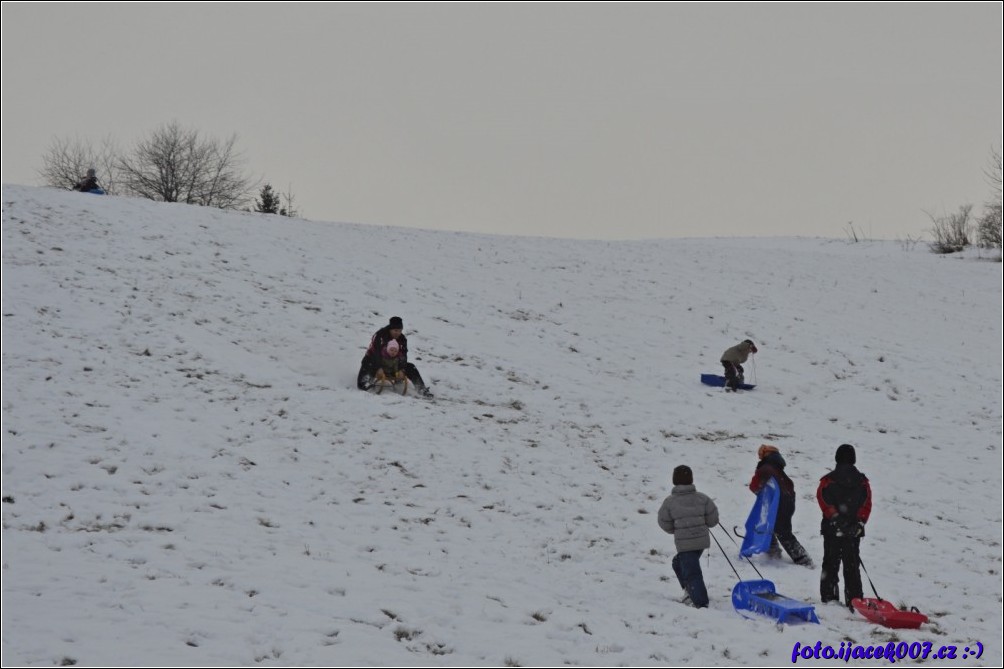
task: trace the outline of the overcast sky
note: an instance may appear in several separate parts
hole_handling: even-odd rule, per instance
[[[2,4],[2,182],[37,185],[41,156],[56,136],[100,142],[107,135],[125,147],[168,120],[223,138],[236,132],[251,171],[284,191],[290,185],[305,218],[494,233],[613,239],[695,236],[847,236],[850,226],[868,238],[903,239],[931,228],[926,214],[951,212],[964,202],[982,203],[991,193],[984,175],[990,152],[1002,142],[1002,4],[946,4],[429,4]]]

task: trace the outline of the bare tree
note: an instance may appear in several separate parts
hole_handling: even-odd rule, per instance
[[[240,208],[250,200],[255,183],[243,170],[244,158],[236,149],[237,135],[222,141],[212,138],[202,138],[197,130],[184,129],[176,122],[171,122],[156,129],[138,143],[133,151],[118,162],[126,190],[132,194],[154,200],[170,202],[180,202],[229,209]]]
[[[198,194],[199,204],[226,209],[239,209],[248,201],[256,184],[249,175],[243,172],[244,157],[234,149],[238,137],[234,134],[222,142],[214,139],[204,142],[205,150],[205,169],[206,175]]]
[[[989,167],[984,171],[992,190],[991,199],[985,203],[984,213],[976,223],[978,244],[985,248],[1002,248],[1002,157],[999,151],[992,149]]]
[[[283,216],[295,218],[300,216],[300,211],[295,208],[295,198],[290,185],[289,185],[286,192],[280,194],[281,197],[285,199],[286,203],[285,207],[280,207],[279,214]]]
[[[51,187],[72,189],[90,167],[95,169],[101,186],[109,194],[117,194],[118,186],[118,151],[110,138],[104,138],[96,149],[88,140],[55,137],[42,157],[43,165],[38,174],[44,184]]]

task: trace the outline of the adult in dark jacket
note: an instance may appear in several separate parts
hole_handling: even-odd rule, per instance
[[[773,557],[781,557],[780,547],[784,548],[795,564],[812,568],[813,564],[807,552],[794,535],[792,528],[792,520],[795,510],[795,495],[794,484],[784,471],[786,463],[776,446],[764,444],[759,447],[758,454],[759,461],[749,486],[754,495],[759,493],[771,478],[775,479],[780,490],[780,495],[776,519],[769,554]]]
[[[693,473],[689,467],[682,465],[674,469],[672,478],[673,486],[671,493],[664,501],[658,513],[658,523],[663,530],[674,535],[677,552],[672,561],[672,567],[681,585],[695,608],[707,608],[709,601],[700,564],[700,557],[704,549],[710,548],[709,528],[718,524],[719,517],[716,505],[708,496],[697,491],[693,483]]]
[[[720,361],[723,366],[726,380],[726,387],[734,391],[744,382],[744,372],[742,364],[746,362],[750,354],[754,354],[759,351],[752,340],[747,339],[726,350],[722,355]]]
[[[845,604],[850,608],[852,600],[864,596],[859,568],[859,544],[871,511],[871,490],[868,478],[856,468],[856,455],[854,447],[849,444],[842,444],[837,450],[835,456],[836,468],[821,478],[817,491],[817,499],[822,512],[821,531],[824,543],[824,552],[820,585],[822,602],[839,601],[839,575],[841,562],[843,566]]]
[[[99,188],[98,182],[96,176],[96,172],[94,168],[90,168],[86,171],[86,175],[81,178],[74,187],[74,190],[82,192],[87,192]]]
[[[428,397],[432,395],[414,364],[410,363],[407,358],[408,350],[407,339],[403,333],[403,320],[399,317],[395,316],[390,318],[388,325],[380,329],[372,336],[370,344],[362,360],[360,369],[357,379],[357,387],[361,390],[369,390],[376,382],[378,374],[391,367],[401,370],[421,394]],[[392,366],[388,360],[386,365],[384,359],[388,354],[387,345],[392,340],[397,343],[397,352]]]

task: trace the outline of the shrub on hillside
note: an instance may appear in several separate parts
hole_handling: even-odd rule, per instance
[[[932,252],[942,254],[958,252],[971,245],[970,236],[972,229],[971,212],[972,204],[961,205],[957,213],[936,217],[928,213],[933,223],[932,234],[933,240],[929,245]]]

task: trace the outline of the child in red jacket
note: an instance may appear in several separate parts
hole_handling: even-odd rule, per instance
[[[792,520],[795,510],[795,493],[793,483],[784,471],[786,464],[777,447],[763,443],[757,451],[759,461],[749,486],[751,491],[757,495],[771,478],[776,479],[780,492],[780,497],[771,546],[768,554],[772,557],[781,557],[780,544],[796,564],[812,568],[813,564],[807,552],[794,535],[792,529]]]
[[[839,601],[839,575],[841,562],[843,566],[845,604],[852,609],[852,600],[864,596],[859,568],[859,544],[871,512],[871,493],[869,479],[855,467],[856,455],[853,445],[843,444],[836,451],[835,458],[837,465],[835,469],[821,478],[817,491],[817,500],[822,511],[821,532],[824,538],[824,551],[820,587],[822,602]]]

